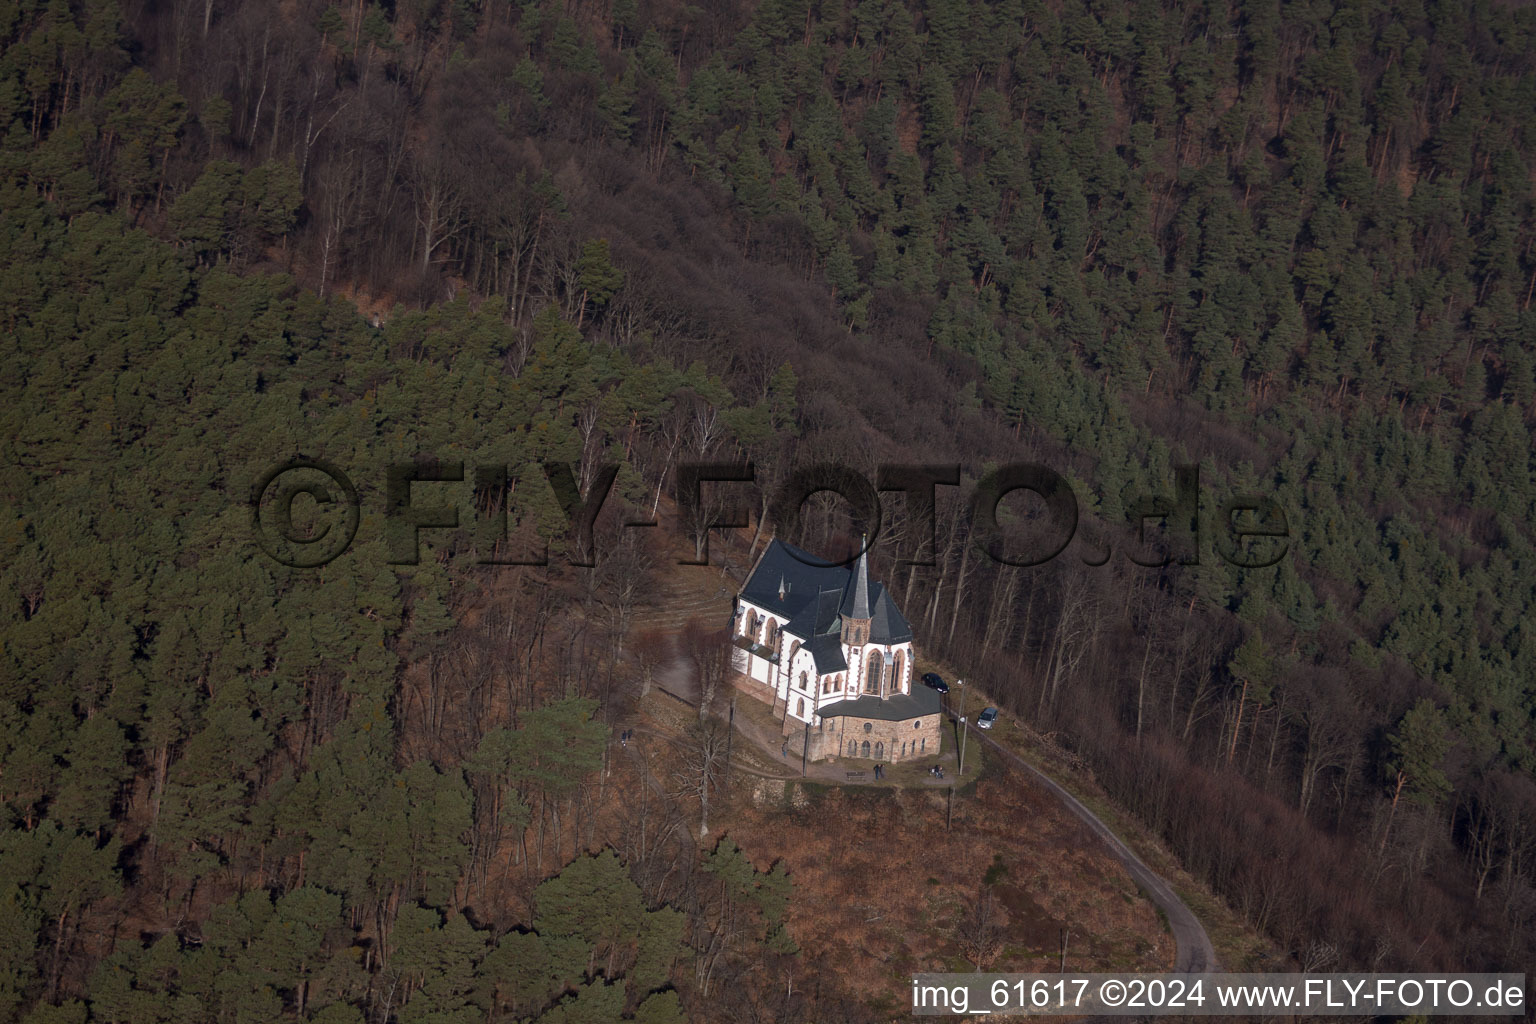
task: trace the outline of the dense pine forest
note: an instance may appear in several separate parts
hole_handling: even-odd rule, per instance
[[[961,463],[965,488],[941,488],[932,566],[907,563],[915,519],[893,494],[873,559],[930,649],[1075,758],[1294,964],[1310,969],[1536,968],[1536,310],[1536,7],[1490,0],[1020,0],[669,2],[0,0],[0,317],[0,909],[0,1021],[876,1021],[782,926],[794,879],[727,840],[696,843],[658,787],[617,798],[606,772],[610,734],[653,667],[632,627],[677,554],[662,534],[705,531],[721,509],[669,526],[677,464],[752,459],[761,486],[745,548],[774,485],[800,464]],[[435,459],[508,466],[513,484],[475,489],[481,509],[514,505],[507,548],[551,547],[549,566],[484,566],[474,521],[423,535],[420,564],[391,564],[384,525],[386,466]],[[299,455],[344,466],[363,494],[356,544],[319,569],[286,569],[252,542],[247,495],[265,469]],[[1046,565],[1008,567],[978,553],[968,488],[998,464],[1048,464],[1071,482],[1083,516],[1079,539]],[[1173,495],[1177,466],[1199,466],[1202,545],[1145,566],[1125,534],[1147,495]],[[1290,524],[1278,563],[1247,569],[1221,553],[1223,500],[1268,495]],[[576,550],[541,466],[560,463],[585,494],[608,462],[621,466],[589,551]],[[836,550],[865,526],[819,498],[799,541]],[[625,528],[658,511],[663,530]]]

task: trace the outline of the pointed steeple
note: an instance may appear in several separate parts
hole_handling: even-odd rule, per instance
[[[781,573],[778,590],[778,597],[781,602],[786,598],[786,590],[785,579]]]
[[[867,563],[867,550],[861,550],[855,567],[853,583],[853,602],[850,617],[860,619],[870,618],[869,585]],[[864,549],[864,538],[861,537],[861,549]]]
[[[848,584],[839,613],[846,619],[867,622],[871,617],[870,587],[868,577],[867,552],[862,549]]]

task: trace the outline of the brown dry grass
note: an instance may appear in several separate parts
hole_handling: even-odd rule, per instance
[[[1062,928],[1069,930],[1068,970],[1168,970],[1175,947],[1156,910],[1120,867],[1079,823],[1024,777],[996,768],[977,784],[973,795],[957,796],[953,828],[945,830],[946,791],[824,786],[792,782],[784,801],[761,807],[740,795],[715,823],[763,867],[783,859],[795,884],[788,929],[807,955],[836,968],[850,988],[873,1001],[901,998],[914,971],[970,970],[958,938],[958,925],[994,863],[1002,868],[992,890],[1006,911],[1006,948],[991,970],[1012,973],[1057,968]]]
[[[1161,840],[1106,794],[1082,759],[1057,746],[1052,736],[1042,736],[1012,715],[1004,715],[991,736],[1048,774],[1092,810],[1138,856],[1169,883],[1200,920],[1211,940],[1219,961],[1226,970],[1262,970],[1262,965],[1284,955],[1274,943],[1253,929],[1207,885],[1189,874]],[[951,679],[954,673],[946,666],[919,660],[919,671],[935,670]],[[978,691],[971,694],[976,708],[992,699]]]
[[[806,956],[836,972],[850,989],[874,1004],[902,1005],[915,970],[970,971],[958,934],[960,923],[995,865],[993,892],[1004,911],[1006,944],[992,971],[1028,972],[1058,969],[1062,931],[1068,932],[1067,970],[1169,970],[1175,945],[1156,909],[1086,828],[1033,783],[989,758],[982,778],[956,798],[952,830],[945,827],[948,789],[915,785],[841,786],[790,780],[769,782],[742,772],[712,814],[710,843],[728,834],[762,869],[783,859],[795,885],[788,928]],[[730,604],[718,588],[735,589],[717,568],[676,567],[662,574],[656,604],[640,613],[641,627],[675,631],[694,615],[722,615]],[[690,709],[659,695],[641,705],[642,722],[662,734],[676,734],[693,717]],[[778,774],[782,768],[773,755],[743,743],[734,758],[750,773]],[[767,706],[739,699],[736,714],[772,716]],[[983,763],[979,744],[967,752],[968,777]],[[953,764],[952,734],[946,732],[944,758]],[[972,692],[970,701],[978,711],[985,698]]]

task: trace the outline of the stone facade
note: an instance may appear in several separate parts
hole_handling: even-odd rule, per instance
[[[786,742],[815,761],[841,756],[890,762],[938,754],[942,709],[939,695],[917,681],[912,631],[884,586],[869,579],[866,555],[861,554],[853,567],[830,565],[775,539],[765,550],[742,588],[732,617],[733,669],[743,677],[740,688],[768,703],[780,717]]]
[[[804,741],[809,738],[809,759],[815,761],[833,758],[870,760],[891,763],[918,760],[935,757],[940,753],[942,740],[942,714],[932,714],[909,719],[893,720],[865,718],[848,715],[823,718],[819,726],[806,730],[802,724],[786,718],[784,727],[790,750],[798,754]]]

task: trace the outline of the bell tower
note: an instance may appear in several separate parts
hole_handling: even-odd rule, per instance
[[[867,561],[867,550],[861,550],[840,610],[841,622],[841,639],[843,644],[850,647],[859,647],[869,642],[872,613],[870,607]],[[861,549],[865,545],[861,538]]]

